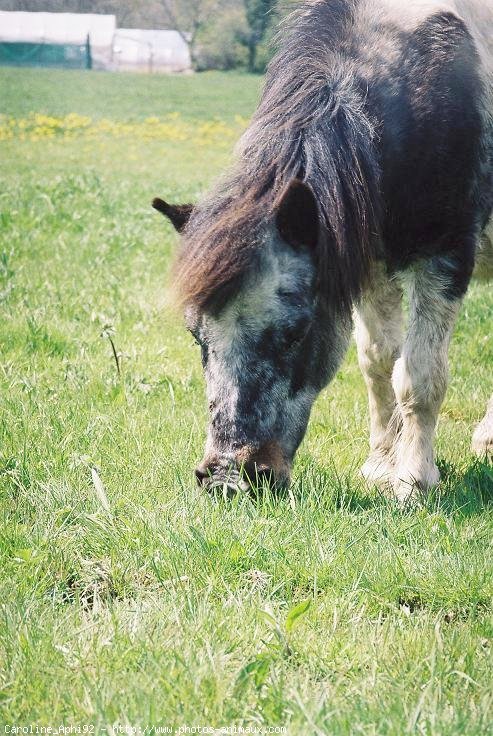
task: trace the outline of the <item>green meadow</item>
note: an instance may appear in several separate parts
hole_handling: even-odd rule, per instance
[[[254,728],[299,735],[326,734],[461,736],[493,733],[493,468],[470,454],[471,433],[493,391],[493,293],[490,286],[474,284],[464,304],[451,349],[451,383],[439,422],[437,450],[443,481],[422,507],[405,510],[362,483],[357,472],[368,451],[368,413],[365,389],[352,347],[334,382],[320,396],[295,464],[292,492],[287,498],[214,502],[196,487],[192,471],[203,450],[207,412],[198,350],[170,303],[168,272],[177,244],[175,232],[149,205],[156,194],[177,202],[195,201],[230,161],[234,144],[255,107],[262,78],[218,73],[173,77],[2,68],[0,78],[0,725],[6,734],[15,726],[90,726],[88,733],[118,733],[117,727],[188,729]]]

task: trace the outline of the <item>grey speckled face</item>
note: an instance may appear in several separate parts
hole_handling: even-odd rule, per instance
[[[244,489],[266,477],[278,487],[288,485],[293,457],[305,433],[312,404],[318,393],[333,375],[343,355],[349,335],[349,324],[338,319],[336,326],[322,318],[315,292],[315,268],[312,255],[307,249],[295,250],[276,235],[268,238],[259,250],[259,259],[255,268],[240,288],[217,313],[197,313],[190,310],[186,316],[188,325],[201,347],[210,413],[210,420],[204,458],[196,472],[199,482],[210,489],[217,485]]]

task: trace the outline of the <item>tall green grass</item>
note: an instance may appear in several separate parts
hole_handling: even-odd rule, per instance
[[[194,486],[191,471],[203,448],[206,412],[200,362],[193,343],[167,302],[166,272],[177,243],[171,228],[148,206],[154,194],[185,202],[196,198],[228,162],[230,144],[210,150],[189,143],[104,139],[92,140],[0,141],[0,724],[94,724],[96,733],[115,723],[138,725],[287,726],[290,734],[472,734],[493,733],[493,470],[470,456],[470,435],[493,389],[492,288],[474,285],[464,305],[451,351],[451,385],[440,419],[437,450],[444,481],[422,509],[404,511],[361,484],[357,474],[368,444],[366,395],[352,349],[332,385],[320,396],[295,466],[292,498],[214,502]],[[252,111],[260,80],[237,74],[174,78],[0,69],[0,104],[8,115],[80,113],[123,120],[172,110],[195,119],[230,118]],[[110,337],[120,357],[121,373],[117,373]]]

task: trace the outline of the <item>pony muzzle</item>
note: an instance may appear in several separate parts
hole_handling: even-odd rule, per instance
[[[276,446],[272,453],[272,444],[254,452],[250,447],[243,448],[236,454],[235,458],[205,458],[195,470],[195,475],[199,485],[209,491],[221,490],[223,494],[229,496],[239,492],[259,491],[266,487],[277,492],[288,487],[290,478],[290,464],[282,456],[280,449]]]

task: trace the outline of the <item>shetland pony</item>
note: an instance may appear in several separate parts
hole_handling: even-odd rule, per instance
[[[170,205],[157,198],[153,205],[170,219],[183,238],[174,276],[188,327],[201,349],[210,414],[205,456],[195,473],[200,484],[210,489],[220,485],[233,492],[267,477],[277,487],[288,484],[294,455],[304,435],[314,399],[331,380],[342,361],[354,323],[359,362],[368,390],[371,420],[369,457],[361,470],[368,482],[390,486],[402,503],[440,481],[434,455],[434,432],[447,385],[449,340],[477,260],[483,276],[493,269],[493,3],[483,0],[309,0],[288,19],[280,36],[278,52],[268,68],[263,97],[238,147],[236,163],[205,200],[197,205]],[[474,433],[473,448],[481,455],[493,450],[493,398],[485,417]],[[401,305],[404,289],[409,295],[409,320],[405,330]]]

